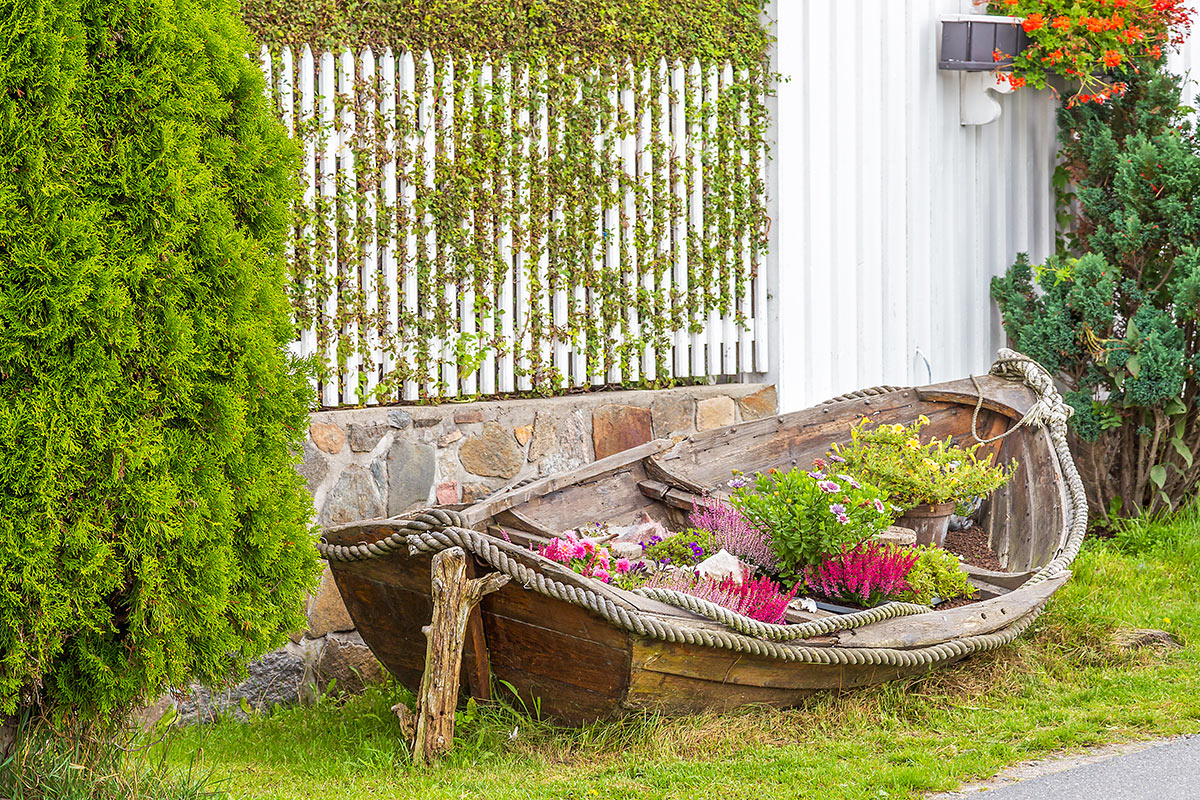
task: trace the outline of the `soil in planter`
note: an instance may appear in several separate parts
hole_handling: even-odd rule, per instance
[[[944,545],[945,549],[961,557],[967,563],[980,568],[996,571],[1002,571],[999,559],[989,546],[987,532],[977,526],[972,527],[961,531],[948,531]]]

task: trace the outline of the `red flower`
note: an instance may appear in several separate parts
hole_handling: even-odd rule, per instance
[[[1106,25],[1105,20],[1092,17],[1084,17],[1083,22],[1090,32],[1100,32],[1104,30]]]
[[[1051,24],[1051,27],[1057,29],[1063,29],[1070,28],[1072,24],[1070,18],[1064,15],[1060,15],[1055,18]]]
[[[1123,57],[1119,51],[1109,50],[1103,54],[1103,62],[1106,68],[1114,68],[1122,63]]]
[[[1026,78],[1022,77],[1012,76],[1007,77],[1012,89],[1017,89],[1026,86]]]
[[[1155,45],[1147,50],[1147,55],[1155,59],[1159,59],[1162,57],[1162,53],[1161,49],[1159,45]]]
[[[1045,23],[1044,16],[1040,13],[1035,13],[1030,15],[1023,21],[1022,26],[1025,32],[1028,33],[1041,29]]]

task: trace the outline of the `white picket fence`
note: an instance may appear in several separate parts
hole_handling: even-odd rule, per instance
[[[553,199],[548,226],[530,218],[531,164],[548,163],[554,141],[561,141],[565,114],[533,91],[543,68],[506,61],[478,64],[407,52],[314,53],[308,48],[259,53],[268,91],[288,130],[302,145],[305,216],[291,245],[298,285],[293,286],[300,331],[295,353],[318,356],[327,369],[318,387],[322,406],[479,395],[764,372],[768,370],[765,257],[748,230],[731,236],[722,218],[704,183],[717,159],[736,159],[740,175],[765,180],[766,158],[762,147],[731,152],[711,134],[721,93],[736,77],[729,65],[659,64],[636,71],[627,65],[608,98],[625,124],[594,131],[597,180],[610,179],[609,197],[624,195],[619,202],[583,210],[590,222],[590,254],[555,252],[546,230],[581,212]],[[502,211],[462,220],[463,230],[448,231],[429,218],[429,205],[450,188],[439,184],[441,163],[469,144],[463,124],[510,143],[514,157],[479,179]],[[644,338],[635,357],[614,355],[642,333],[638,297],[664,313],[694,292],[712,292],[714,285],[733,286],[729,302]],[[464,240],[497,264],[478,280],[463,275]],[[448,336],[427,341],[413,332],[439,315],[449,317]],[[611,318],[612,291],[627,299],[619,320]],[[638,242],[652,242],[651,253],[637,253]],[[460,69],[456,110],[453,71]],[[671,210],[657,214],[648,197]],[[482,130],[498,119],[501,130]],[[753,107],[742,98],[739,114]],[[352,242],[354,263],[345,263]],[[480,108],[499,109],[489,117]]]

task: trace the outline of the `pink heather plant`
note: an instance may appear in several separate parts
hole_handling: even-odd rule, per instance
[[[899,549],[875,542],[866,541],[852,547],[844,545],[840,552],[829,555],[816,569],[810,568],[805,572],[808,586],[828,597],[858,602],[866,606],[873,606],[911,589],[906,579],[918,557],[918,553]]]
[[[799,582],[786,594],[781,593],[779,586],[765,576],[754,579],[747,578],[739,585],[730,578],[718,582],[684,570],[662,570],[657,572],[643,585],[647,588],[663,588],[676,590],[716,604],[753,619],[772,624],[782,624],[787,606],[799,588]]]
[[[689,516],[689,522],[695,528],[707,531],[711,536],[711,551],[716,552],[723,548],[736,557],[773,573],[778,570],[778,559],[772,547],[768,536],[748,521],[736,507],[711,498],[705,498],[702,505],[693,504],[693,510]]]
[[[598,545],[590,539],[581,539],[573,532],[566,532],[563,538],[554,538],[538,550],[541,555],[553,561],[567,566],[579,574],[599,580],[605,583],[611,582],[614,573],[619,575],[629,572],[631,568],[630,562],[624,558],[613,560],[608,548]]]

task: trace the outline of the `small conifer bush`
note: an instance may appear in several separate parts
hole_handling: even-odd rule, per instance
[[[245,54],[254,51],[232,0],[15,0],[5,6],[0,49],[0,719],[22,707],[78,718],[110,717],[165,685],[228,679],[302,623],[302,594],[314,579],[316,561],[307,527],[312,504],[292,466],[307,422],[308,388],[303,368],[286,353],[292,334],[284,291],[284,244],[293,192],[294,149],[269,109],[258,68]]]

